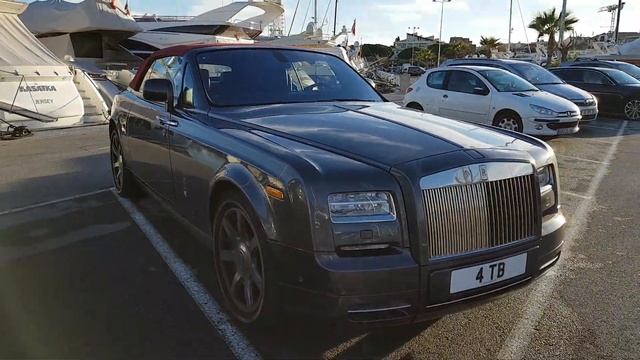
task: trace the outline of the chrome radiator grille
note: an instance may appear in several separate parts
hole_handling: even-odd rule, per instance
[[[533,175],[526,175],[506,179],[462,185],[457,185],[422,190],[426,211],[429,254],[431,258],[451,256],[495,247],[526,239],[536,234],[537,223],[536,186]]]

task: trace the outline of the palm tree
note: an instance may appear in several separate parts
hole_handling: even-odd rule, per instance
[[[555,36],[560,27],[560,17],[558,13],[557,15],[555,7],[552,9],[538,13],[528,26],[538,33],[538,40],[544,36],[548,36],[547,53],[547,65],[551,64],[553,54],[558,46]],[[565,31],[572,31],[575,25],[579,20],[572,15],[571,11],[566,11],[565,16],[564,27]]]
[[[492,50],[497,48],[501,45],[500,40],[501,39],[492,36],[488,36],[488,37],[481,36],[480,43],[480,44],[485,50],[485,54],[487,57],[491,57]]]

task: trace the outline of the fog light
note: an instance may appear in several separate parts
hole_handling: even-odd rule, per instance
[[[545,127],[542,125],[536,125],[535,129],[537,130],[541,130]]]

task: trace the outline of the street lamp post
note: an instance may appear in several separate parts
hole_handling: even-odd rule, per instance
[[[439,67],[440,63],[441,53],[442,33],[443,16],[444,8],[444,3],[447,2],[451,2],[451,0],[433,0],[433,2],[440,2],[441,4],[441,10],[440,25],[438,43],[438,49],[437,66]]]
[[[411,45],[411,64],[413,67],[414,63],[414,47],[415,46]],[[412,26],[414,27],[410,27],[407,29],[412,29],[412,33],[413,35],[417,35],[416,29],[417,30],[421,29],[419,28],[421,27]]]

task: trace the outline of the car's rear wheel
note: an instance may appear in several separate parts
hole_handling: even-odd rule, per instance
[[[110,136],[110,156],[112,173],[115,190],[120,195],[127,197],[133,197],[137,195],[139,191],[136,181],[133,175],[125,166],[122,144],[120,140],[120,137],[116,129],[112,129]]]
[[[636,99],[632,100],[629,100],[625,105],[624,112],[627,119],[632,120],[640,120],[640,99]]]
[[[406,105],[407,108],[416,109],[414,110],[424,111],[423,107],[418,103],[414,102],[411,102]]]
[[[217,208],[214,219],[214,262],[221,291],[227,306],[234,317],[244,323],[257,323],[266,324],[272,320],[275,309],[275,287],[271,278],[273,274],[268,272],[269,266],[266,252],[263,247],[266,242],[266,237],[251,206],[241,193],[234,191],[230,191],[225,194],[221,204]]]
[[[501,128],[518,132],[523,132],[523,125],[521,117],[516,113],[512,111],[500,111],[495,117],[492,125]]]

